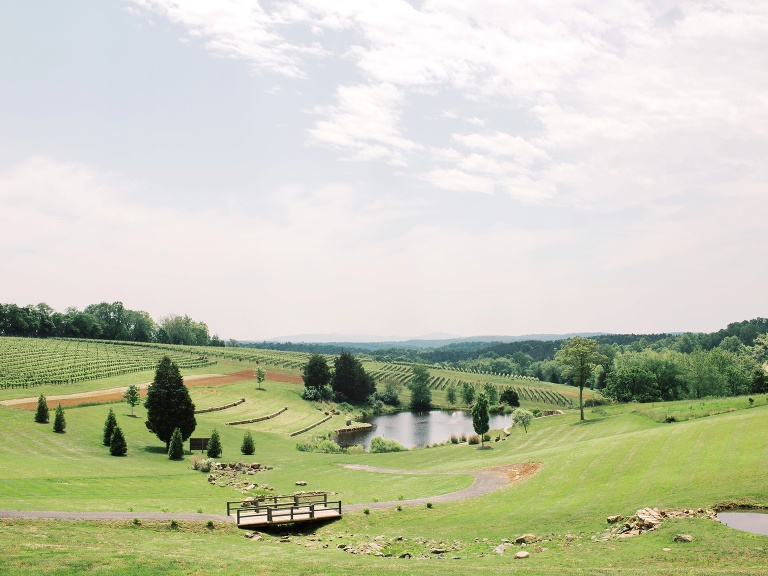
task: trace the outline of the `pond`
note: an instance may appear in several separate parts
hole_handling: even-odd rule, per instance
[[[721,512],[717,514],[717,518],[725,525],[738,530],[768,536],[768,511],[759,512],[731,511],[729,512]]]
[[[462,433],[468,436],[474,434],[471,413],[463,411],[449,411],[433,410],[426,412],[402,412],[371,417],[365,420],[374,426],[369,429],[338,435],[336,441],[343,446],[349,446],[355,444],[362,444],[368,449],[372,438],[376,436],[396,440],[407,448],[424,446],[428,444],[443,443],[450,440],[451,434],[460,437]],[[512,424],[511,415],[491,415],[490,422],[490,430],[504,428]]]

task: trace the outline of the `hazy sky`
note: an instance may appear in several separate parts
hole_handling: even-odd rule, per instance
[[[439,332],[461,335],[607,331],[617,332],[714,331],[733,321],[768,315],[768,4],[763,0],[572,0],[370,0],[30,0],[0,4],[0,302],[47,303],[56,309],[114,300],[157,317],[174,311],[204,322],[223,338],[257,339],[289,334],[326,332],[410,336]]]

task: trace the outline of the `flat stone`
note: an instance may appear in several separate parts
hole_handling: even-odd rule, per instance
[[[514,556],[515,559],[519,559],[528,558],[530,557],[530,553],[526,551],[518,551]]]
[[[536,536],[532,534],[525,534],[521,536],[520,536],[515,539],[515,543],[521,544],[524,543],[532,543],[536,541]]]
[[[695,539],[692,535],[686,534],[677,534],[674,538],[675,543],[676,542],[683,542],[687,543],[691,542]]]

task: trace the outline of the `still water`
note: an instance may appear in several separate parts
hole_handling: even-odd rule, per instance
[[[768,536],[768,512],[740,512],[721,512],[717,514],[717,518],[725,525],[738,530]]]
[[[367,421],[374,426],[370,429],[340,435],[335,439],[341,446],[348,446],[354,444],[362,444],[368,449],[372,437],[379,436],[398,441],[407,448],[424,446],[428,444],[443,443],[449,440],[452,434],[458,437],[463,433],[467,436],[474,434],[471,415],[467,412],[434,410],[427,412],[404,412],[370,417]],[[490,430],[508,427],[512,423],[511,415],[492,415],[490,419]]]

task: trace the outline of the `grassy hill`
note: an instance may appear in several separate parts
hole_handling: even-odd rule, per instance
[[[509,439],[482,451],[466,445],[449,445],[392,454],[316,454],[297,451],[291,432],[325,416],[317,406],[300,399],[301,384],[268,378],[260,391],[252,379],[189,388],[198,408],[220,406],[244,397],[247,401],[234,408],[198,415],[196,436],[207,436],[214,427],[221,433],[225,460],[243,460],[273,467],[252,477],[261,489],[265,483],[277,493],[292,493],[298,480],[309,482],[305,489],[335,491],[345,504],[430,497],[467,487],[472,478],[461,472],[526,461],[543,465],[536,475],[496,492],[461,502],[347,513],[342,520],[291,533],[291,542],[280,542],[283,531],[267,532],[261,541],[248,540],[232,525],[181,522],[174,529],[169,522],[0,520],[3,573],[206,574],[262,573],[267,574],[465,574],[472,572],[502,574],[763,574],[768,563],[768,537],[741,533],[705,519],[667,520],[660,529],[633,538],[602,540],[608,514],[632,515],[639,507],[707,508],[728,500],[768,506],[768,407],[761,397],[751,404],[744,398],[669,404],[627,405],[587,410],[587,421],[579,422],[577,411],[535,420],[528,433],[514,429]],[[223,513],[226,501],[239,498],[237,489],[209,485],[207,475],[190,469],[190,458],[178,463],[166,459],[161,442],[145,428],[143,406],[132,419],[126,403],[112,404],[128,443],[128,457],[115,459],[101,443],[101,431],[109,404],[66,408],[67,433],[54,434],[51,425],[34,424],[32,411],[0,405],[0,449],[4,464],[0,470],[0,509],[30,510]],[[512,560],[516,546],[499,555],[492,550],[504,540],[529,532],[547,540],[526,560]],[[345,553],[337,545],[355,545],[376,541],[393,559]],[[342,468],[338,464],[362,464],[400,470],[447,472],[439,475],[386,474]],[[268,414],[286,406],[288,410],[272,420],[241,426],[226,426],[225,422]],[[250,369],[247,359],[221,358],[215,369],[221,373]],[[245,428],[252,430],[257,450],[253,457],[241,457],[239,448]],[[56,394],[82,389],[83,383],[55,385]],[[677,532],[694,535],[692,544],[673,543]],[[342,419],[337,417],[308,434],[332,430]],[[30,390],[5,390],[3,398],[29,396]],[[93,382],[89,389],[114,386],[114,378]],[[664,424],[661,414],[679,414],[682,421]],[[441,547],[452,548],[441,560],[429,551]],[[121,376],[123,385],[130,376],[146,382],[146,373]],[[407,551],[415,558],[396,558]]]

